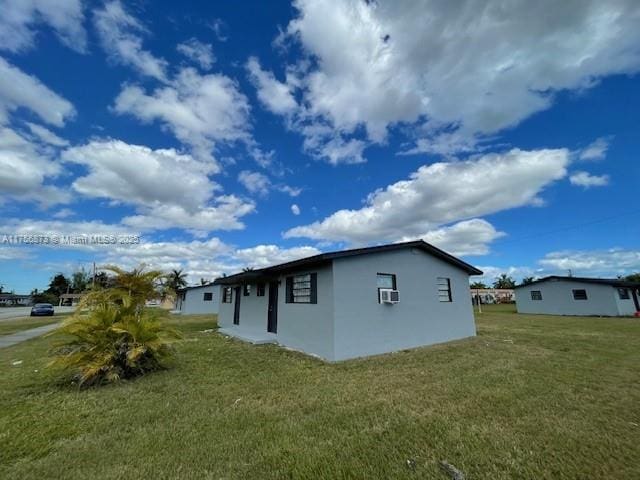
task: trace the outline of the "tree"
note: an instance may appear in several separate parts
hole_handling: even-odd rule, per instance
[[[162,281],[165,276],[163,272],[159,270],[146,270],[146,265],[142,264],[132,270],[128,271],[113,265],[106,266],[102,269],[115,273],[113,280],[114,286],[106,290],[115,290],[121,292],[124,299],[124,292],[138,305],[143,305],[146,301],[157,297],[158,291],[162,285]]]
[[[115,281],[114,277],[109,275],[105,271],[101,271],[95,274],[95,284],[92,280],[92,284],[97,288],[110,288],[115,286]]]
[[[72,380],[80,386],[86,386],[113,382],[138,376],[167,367],[167,362],[173,354],[172,342],[182,336],[164,322],[165,311],[158,309],[144,309],[145,296],[158,277],[157,271],[146,271],[142,268],[127,272],[116,267],[108,267],[116,273],[116,287],[93,290],[84,297],[75,313],[54,334],[63,334],[53,350],[54,360],[49,364],[71,374]]]
[[[200,280],[200,284],[201,286],[208,285],[210,282],[204,278],[201,278]]]
[[[623,278],[623,280],[630,282],[636,282],[640,283],[640,272],[632,274],[630,274]]]
[[[529,277],[523,277],[521,284],[522,285],[528,285],[534,282],[536,278],[537,277],[531,276]]]
[[[61,273],[57,273],[51,280],[49,286],[45,292],[44,291],[45,296],[49,299],[49,303],[57,303],[59,300],[59,298],[62,294],[67,293],[70,287],[70,281]]]
[[[84,292],[87,288],[91,279],[90,274],[83,269],[76,271],[72,274],[71,283],[71,288],[74,293],[80,293]]]
[[[186,275],[183,270],[179,270],[173,269],[166,277],[165,286],[169,289],[175,293],[177,293],[178,290],[187,286]]]
[[[503,273],[497,277],[492,286],[497,289],[510,289],[514,288],[516,284],[513,278],[505,273]]]
[[[484,289],[488,288],[487,285],[482,282],[476,281],[477,282],[473,282],[470,286],[471,289]]]

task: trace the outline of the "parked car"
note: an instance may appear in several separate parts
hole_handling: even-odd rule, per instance
[[[30,316],[54,316],[54,308],[52,304],[46,303],[38,303],[33,306],[31,310]]]

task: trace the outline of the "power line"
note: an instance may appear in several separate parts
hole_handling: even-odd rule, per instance
[[[583,227],[606,222],[622,218],[628,218],[628,217],[640,214],[640,210],[628,212],[620,214],[593,220],[581,223],[558,228],[556,229],[540,232],[515,238],[504,238],[504,240],[497,239],[494,243],[495,244],[501,243],[502,244],[521,241],[567,231],[578,229]]]

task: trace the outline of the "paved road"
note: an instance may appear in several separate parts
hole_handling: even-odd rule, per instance
[[[0,322],[7,320],[13,320],[17,318],[28,317],[30,314],[31,307],[5,307],[0,309]],[[71,307],[65,306],[62,307],[54,306],[55,313],[60,313],[73,312],[75,309],[75,307]]]
[[[19,332],[9,335],[0,336],[0,348],[5,348],[30,339],[35,338],[51,331],[60,326],[60,323],[56,323],[43,326]]]

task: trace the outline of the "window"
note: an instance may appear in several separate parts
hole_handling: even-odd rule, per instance
[[[257,284],[257,296],[265,296],[265,283],[263,282]]]
[[[542,296],[541,291],[533,290],[530,292],[531,298],[531,300],[538,301],[542,300]]]
[[[222,299],[222,303],[231,303],[232,301],[232,288],[230,287],[224,287],[222,292],[223,294]]]
[[[438,298],[440,302],[452,302],[451,287],[450,279],[443,277],[438,277],[437,280],[438,294]]]
[[[383,289],[388,289],[397,290],[396,278],[396,274],[377,273],[377,295],[378,303],[382,303],[381,299],[380,290]]]
[[[317,273],[309,273],[307,274],[297,275],[286,278],[286,303],[317,303]]]
[[[618,291],[619,298],[625,300],[630,298],[629,290],[625,288],[619,288]]]
[[[243,286],[243,296],[249,296],[251,291],[251,286],[250,284],[246,284],[244,285]]]
[[[378,289],[396,289],[396,275],[392,274],[378,273],[377,276],[377,285]]]
[[[212,301],[213,297],[213,293],[209,292],[204,292],[203,299],[203,301]]]
[[[587,300],[587,295],[586,290],[582,289],[574,289],[573,292],[573,296],[574,300]]]

